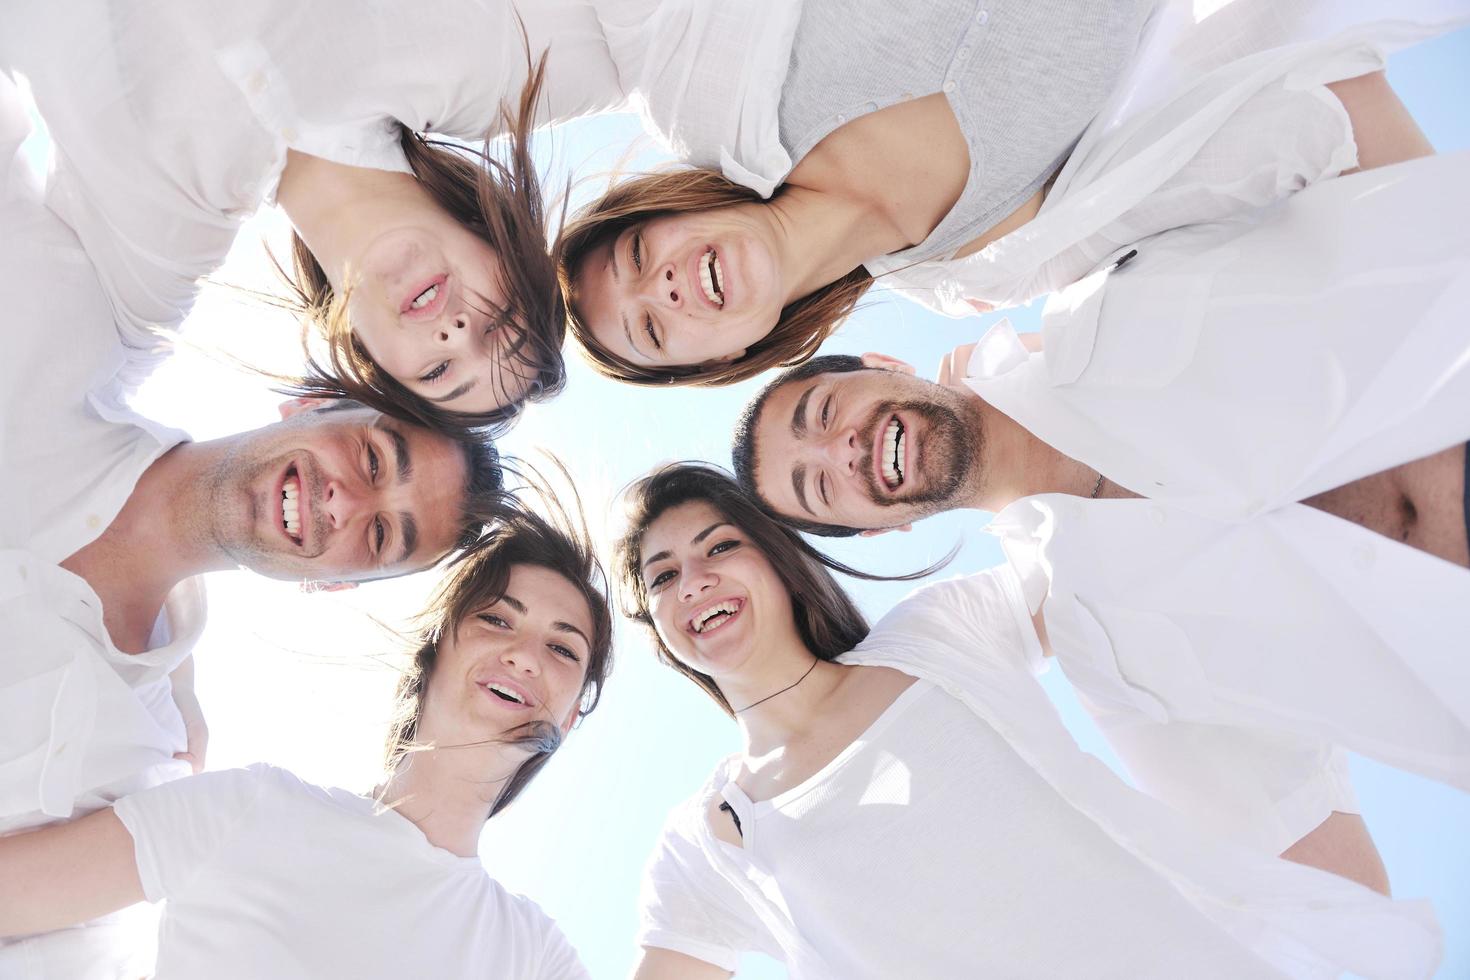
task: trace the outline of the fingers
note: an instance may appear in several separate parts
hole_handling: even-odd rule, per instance
[[[174,754],[173,758],[180,760],[189,762],[193,773],[198,774],[203,771],[203,760],[197,757],[194,753],[185,751]]]
[[[942,356],[936,375],[936,382],[941,385],[947,386],[952,384],[952,370],[953,352]]]

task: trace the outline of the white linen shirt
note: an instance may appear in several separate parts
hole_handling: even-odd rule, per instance
[[[1285,844],[1310,801],[1282,797],[1283,777],[1300,763],[1287,751],[1274,766],[1267,751],[1254,759],[1261,785],[1255,792],[1190,764],[1188,738],[1169,744],[1170,725],[1326,741],[1463,788],[1470,788],[1470,666],[1446,638],[1470,632],[1470,571],[1296,501],[1470,439],[1470,350],[1463,319],[1470,302],[1470,196],[1462,180],[1470,154],[1426,158],[1322,183],[1256,219],[1170,232],[1140,244],[1138,256],[1116,270],[1104,270],[1051,297],[1043,313],[1044,353],[1028,355],[1007,323],[991,330],[971,357],[967,386],[1046,443],[1147,499],[1093,500],[1053,493],[1024,498],[1003,509],[990,525],[1025,582],[1030,609],[1042,608],[1054,653],[1142,787],[1201,818],[1228,813]]]
[[[894,608],[842,662],[894,668],[940,688],[1000,737],[1064,807],[1070,807],[1137,862],[1181,895],[1214,926],[1288,977],[1329,977],[1348,970],[1365,977],[1427,976],[1438,958],[1436,929],[1426,903],[1394,903],[1344,879],[1243,849],[1198,831],[1165,806],[1127,787],[1099,760],[1079,750],[1033,675],[1042,655],[1014,572],[1003,565],[962,583],[944,582],[922,588]],[[714,836],[706,816],[711,801],[724,796],[743,808],[741,794],[728,795],[729,766],[723,764],[700,792],[673,812],[646,873],[640,944],[673,949],[733,970],[734,953],[757,949],[785,959],[794,977],[848,976],[819,957],[818,945],[839,941],[861,946],[863,935],[812,936],[792,919],[780,866],[767,867]],[[936,839],[930,861],[955,861],[963,871],[962,844]],[[1064,886],[1062,882],[999,883],[1021,896],[1033,885],[1043,897]],[[981,902],[972,886],[958,885],[942,892],[944,902]],[[851,841],[853,863],[874,860],[871,837]],[[1026,950],[1014,949],[1009,975],[1025,975]],[[1149,908],[1140,908],[1139,947],[1147,951]],[[842,922],[818,919],[804,928],[842,933]],[[867,794],[860,780],[842,795],[855,807]],[[1009,936],[1002,931],[985,938],[1002,952]],[[753,828],[757,853],[763,830]],[[754,805],[744,812],[764,819]],[[1066,920],[1054,925],[1065,936]]]
[[[889,287],[949,316],[973,315],[972,299],[996,308],[1019,305],[1076,281],[1113,250],[1167,229],[1211,221],[1267,204],[1356,166],[1356,147],[1346,113],[1324,84],[1382,69],[1386,52],[1470,23],[1470,5],[1463,0],[1405,0],[1386,12],[1381,4],[1357,0],[1235,0],[1197,21],[1192,0],[1165,0],[1130,72],[1077,144],[1033,220],[974,254],[959,259],[908,264],[883,256],[864,264]]]
[[[159,936],[158,980],[291,980],[432,978],[436,980],[587,980],[588,974],[559,928],[534,902],[510,892],[492,878],[477,857],[461,857],[430,843],[419,828],[395,811],[347,790],[311,786],[285,770],[261,764],[182,779],[120,801],[114,810],[132,837],[139,878],[149,902],[167,901]]]
[[[775,109],[800,6],[796,0],[762,0],[735,5],[709,0],[544,0],[518,6],[504,0],[334,0],[253,2],[172,0],[141,4],[110,0],[80,0],[67,6],[67,30],[57,30],[57,8],[48,0],[7,4],[5,30],[0,33],[0,68],[26,76],[55,145],[48,201],[77,231],[100,274],[125,343],[137,351],[128,382],[135,386],[169,349],[157,330],[178,328],[193,305],[200,279],[221,264],[243,220],[274,196],[289,148],[351,166],[407,172],[396,124],[477,142],[498,125],[502,100],[514,106],[527,75],[521,25],[533,57],[549,52],[538,124],[624,107],[636,92],[647,118],[691,160],[750,164],[751,146],[779,146]]]

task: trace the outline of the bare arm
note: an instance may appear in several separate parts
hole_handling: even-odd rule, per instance
[[[731,972],[699,959],[667,949],[652,947],[642,947],[640,957],[634,968],[631,980],[724,980],[733,976]]]
[[[1390,895],[1390,885],[1383,862],[1361,816],[1335,811],[1315,829],[1279,855],[1286,860],[1320,869],[1347,878],[1384,895]]]
[[[176,753],[175,757],[189,762],[196,774],[204,769],[209,734],[208,727],[194,689],[194,659],[191,653],[170,675],[174,701],[184,721],[187,743],[185,752]]]
[[[1333,83],[1327,86],[1345,107],[1352,125],[1359,156],[1359,169],[1365,170],[1434,154],[1433,147],[1389,84],[1384,72],[1381,71]]]
[[[144,900],[143,888],[138,874],[132,837],[110,807],[74,821],[0,839],[0,936],[13,936],[53,930],[95,918]]]

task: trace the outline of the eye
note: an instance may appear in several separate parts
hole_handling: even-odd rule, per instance
[[[550,649],[574,663],[580,663],[581,659],[576,652],[564,646],[556,644],[549,644]]]
[[[832,397],[829,395],[822,403],[820,418],[821,427],[825,430],[828,426],[831,412]]]
[[[642,252],[641,233],[634,233],[631,239],[631,257],[635,270],[641,272],[642,266]]]
[[[650,315],[645,318],[645,329],[655,350],[661,350],[662,348],[654,329],[653,322]]]
[[[824,505],[830,506],[829,488],[826,473],[821,473],[818,478],[818,493]]]
[[[675,574],[673,570],[665,570],[657,575],[653,580],[648,583],[647,588],[651,591],[656,590],[673,579]]]
[[[727,539],[715,543],[709,550],[708,555],[712,557],[716,555],[728,552],[739,547],[740,541],[733,539]]]
[[[420,382],[432,384],[440,379],[447,370],[450,362],[446,360],[419,378]]]
[[[374,550],[376,554],[381,554],[386,536],[386,531],[384,523],[381,518],[374,518],[375,549]]]
[[[489,625],[499,628],[506,629],[510,628],[510,624],[504,618],[492,613],[479,613],[478,618]]]
[[[375,484],[379,473],[379,462],[377,454],[373,446],[369,443],[366,449],[370,481]]]

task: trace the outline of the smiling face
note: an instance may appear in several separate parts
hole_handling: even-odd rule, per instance
[[[401,220],[372,239],[349,267],[358,275],[349,297],[348,314],[353,333],[377,365],[416,394],[451,412],[481,413],[518,402],[527,394],[535,375],[512,351],[521,328],[507,321],[502,312],[508,308],[501,260],[494,248],[423,195],[416,207],[402,209]]]
[[[650,523],[643,535],[640,550],[642,580],[648,593],[648,607],[656,630],[665,648],[684,665],[717,679],[735,679],[758,668],[757,659],[763,655],[792,655],[804,648],[798,635],[790,593],[770,562],[745,533],[731,523],[708,502],[693,501],[671,508]]]
[[[844,373],[830,373],[780,386],[767,398],[753,433],[757,494],[779,513],[805,521],[864,529],[896,528],[935,513],[960,506],[978,487],[982,417],[977,399],[936,384],[890,370],[867,369]]]
[[[458,537],[467,477],[465,454],[459,445],[444,436],[388,418],[370,409],[303,410],[280,423],[234,437],[207,477],[210,490],[210,513],[201,516],[207,533],[234,562],[272,578],[347,581],[403,574],[433,564],[453,547]]]
[[[771,331],[789,301],[763,204],[741,204],[698,212],[662,216],[635,224],[587,253],[573,274],[572,305],[594,339],[617,357],[636,366],[661,367],[696,366],[736,360]]]
[[[436,662],[426,688],[417,737],[421,742],[454,745],[491,741],[533,721],[549,722],[567,732],[576,718],[595,634],[592,613],[582,592],[564,576],[541,566],[518,564],[511,569],[503,597],[470,615],[440,638]]]

